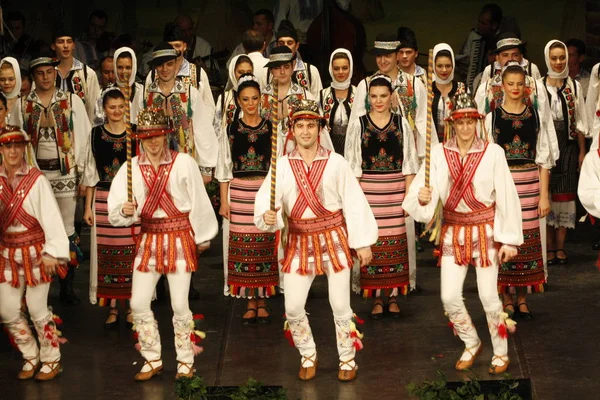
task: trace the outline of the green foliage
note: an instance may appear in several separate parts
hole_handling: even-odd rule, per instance
[[[202,378],[198,376],[194,376],[190,378],[181,378],[176,381],[175,392],[178,396],[180,400],[209,400],[213,399],[224,400],[286,400],[287,398],[285,389],[281,388],[277,390],[266,388],[261,383],[250,377],[245,385],[238,388],[218,388],[215,390],[210,390],[205,384]]]
[[[523,400],[522,397],[515,393],[519,383],[513,380],[506,374],[505,380],[501,381],[502,387],[498,393],[486,395],[482,393],[480,382],[475,375],[471,374],[468,380],[463,380],[463,384],[455,390],[447,388],[447,379],[443,372],[437,371],[438,379],[431,381],[425,381],[421,384],[409,383],[406,388],[409,394],[417,397],[421,400]]]

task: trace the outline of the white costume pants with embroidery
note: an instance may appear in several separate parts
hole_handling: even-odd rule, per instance
[[[161,359],[161,344],[158,326],[151,308],[151,303],[156,285],[161,275],[155,271],[155,261],[151,259],[149,265],[149,272],[141,272],[137,270],[137,265],[134,266],[132,285],[132,296],[130,304],[139,341],[141,354],[148,361],[156,361]],[[171,304],[174,313],[173,322],[175,337],[175,346],[178,362],[193,364],[194,360],[194,354],[190,335],[193,331],[193,317],[189,307],[188,295],[191,278],[191,273],[186,271],[186,261],[176,261],[176,273],[166,274],[170,292]]]
[[[28,310],[37,332],[40,345],[40,350],[21,310],[21,302],[25,289],[24,276],[20,276],[20,288],[14,288],[8,283],[0,283],[0,317],[14,340],[16,345],[22,353],[24,359],[36,359],[39,355],[41,362],[50,362],[59,361],[61,356],[57,337],[54,330],[45,331],[46,326],[52,319],[52,313],[47,306],[47,300],[50,287],[50,283],[41,283],[33,287],[27,287],[25,298]],[[39,279],[39,269],[33,270],[35,278]]]
[[[463,286],[466,275],[470,267],[462,266],[455,264],[453,256],[443,256],[441,262],[441,297],[444,309],[453,325],[456,332],[467,348],[473,348],[479,344],[479,337],[465,306],[463,296]],[[498,333],[498,325],[501,321],[502,305],[497,292],[498,263],[496,250],[489,251],[492,265],[488,267],[476,267],[478,294],[486,315],[495,356],[506,356],[508,352],[507,339],[500,337]]]
[[[60,197],[56,198],[61,214],[64,226],[68,237],[72,236],[75,232],[75,226],[74,224],[77,205],[77,197]]]
[[[296,272],[299,266],[299,259],[292,260],[291,273],[285,273],[283,278],[285,289],[284,293],[286,318],[289,324],[295,346],[303,357],[311,357],[316,354],[316,347],[305,309],[308,293],[314,279],[315,274],[301,275]],[[334,272],[331,262],[326,261],[323,268],[327,276],[328,282],[329,301],[332,309],[335,323],[338,352],[340,361],[351,361],[355,355],[354,341],[351,337],[351,321],[353,314],[350,304],[350,283],[351,268],[345,268],[339,272]],[[344,257],[340,257],[341,265],[349,265]],[[311,264],[311,270],[315,268]]]

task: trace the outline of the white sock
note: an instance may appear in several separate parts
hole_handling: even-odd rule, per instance
[[[355,361],[353,359],[351,362],[345,363],[340,362],[339,364],[339,368],[342,370],[347,370],[349,371],[353,369],[356,365]]]
[[[505,365],[508,359],[505,355],[504,357],[500,358],[501,357],[494,357],[491,363],[491,364],[496,366],[500,366],[500,367]]]
[[[157,369],[158,367],[162,366],[162,360],[156,360],[158,361],[153,361],[145,363],[140,372],[145,373],[145,372],[149,372],[153,369]]]
[[[26,362],[24,362],[22,369],[22,371],[29,371],[33,370],[37,366],[39,362],[38,358],[36,358],[34,359],[27,360],[31,362],[32,363]],[[27,361],[26,359],[25,361]],[[32,365],[33,363],[33,367]]]
[[[315,355],[310,357],[310,359],[308,358],[302,357],[302,367],[306,368],[315,366],[314,365],[314,362],[311,360],[316,360],[316,352]]]
[[[185,364],[178,362],[177,373],[180,373],[187,374],[191,372],[194,372],[195,369],[192,362],[191,366],[190,364]],[[190,365],[191,369],[189,368],[188,365]]]
[[[464,351],[460,359],[462,361],[470,361],[479,349],[482,344],[481,341],[477,344],[477,345],[471,348],[469,348],[469,351]]]

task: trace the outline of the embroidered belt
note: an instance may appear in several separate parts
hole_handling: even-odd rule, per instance
[[[324,274],[323,254],[327,254],[332,264],[334,272],[338,272],[349,266],[341,264],[338,254],[342,253],[346,256],[347,264],[351,263],[352,257],[347,238],[345,219],[341,210],[325,215],[325,216],[307,219],[297,219],[288,217],[288,239],[284,259],[282,263],[282,273],[291,273],[291,264],[295,257],[299,258],[299,266],[297,273],[304,276],[310,273],[308,260],[311,255],[314,260],[315,274],[320,275]],[[321,248],[321,238],[325,244],[325,248]],[[332,235],[335,231],[337,235],[337,239]]]
[[[448,210],[444,208],[443,215],[444,222],[451,225],[466,226],[470,226],[479,225],[485,223],[493,223],[495,215],[495,204],[493,204],[487,208],[466,213]]]
[[[20,287],[19,271],[23,269],[25,280],[25,285],[31,287],[36,286],[39,282],[47,283],[52,281],[52,277],[46,274],[44,268],[39,268],[40,279],[39,281],[34,277],[33,269],[40,265],[45,241],[45,235],[40,225],[23,232],[4,232],[0,240],[0,252],[4,253],[4,249],[8,249],[8,259],[0,254],[0,283],[6,282],[5,269],[10,269],[12,276],[10,282],[11,286],[16,288]],[[59,264],[57,271],[58,275],[64,278],[67,272],[67,267],[63,264]],[[17,248],[21,250],[21,263],[17,264],[15,257]],[[35,251],[35,255],[32,258],[31,251],[32,246]]]
[[[174,217],[156,218],[141,218],[141,233],[147,233],[160,234],[158,233],[168,234],[173,232],[186,231],[191,230],[191,225],[189,221],[189,213],[185,213]]]
[[[38,159],[37,162],[40,170],[49,171],[61,170],[60,169],[60,160],[58,159]]]
[[[345,220],[342,211],[339,210],[326,216],[307,219],[295,219],[288,216],[288,227],[290,233],[303,235],[304,234],[308,234],[323,233],[327,231],[333,230],[339,227],[345,227]]]
[[[444,208],[443,213],[443,225],[441,234],[442,242],[441,255],[454,254],[454,259],[456,264],[465,266],[474,265],[473,251],[478,247],[482,267],[487,267],[492,265],[489,255],[488,250],[494,247],[493,238],[487,238],[486,226],[490,224],[493,228],[495,213],[495,203],[486,208],[466,213],[458,212]],[[452,243],[448,244],[444,241],[447,232],[450,227],[453,227],[452,236]],[[460,229],[464,229],[464,244],[459,243]],[[473,242],[473,230],[477,230],[478,234],[478,242]]]

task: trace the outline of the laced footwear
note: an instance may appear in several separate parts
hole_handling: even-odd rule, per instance
[[[196,371],[192,362],[190,364],[178,361],[177,372],[175,376],[176,380],[183,377],[190,378],[193,376]],[[183,371],[187,369],[187,373]]]
[[[20,380],[28,380],[33,378],[37,369],[39,365],[39,361],[37,357],[36,358],[30,359],[24,359],[22,370],[18,373],[17,378]]]
[[[354,357],[353,359],[346,361],[341,361],[340,359],[338,375],[338,380],[343,381],[351,381],[355,379],[356,377],[356,371],[358,370],[358,366],[355,362],[353,366],[350,364],[354,361]],[[341,368],[345,365],[351,368],[350,370],[344,369]]]
[[[139,381],[146,381],[152,378],[152,377],[161,373],[163,369],[162,361],[161,359],[154,361],[145,361],[141,371],[134,376],[134,380]],[[143,370],[145,366],[148,366],[150,369],[144,372]],[[161,363],[156,367],[153,366],[153,362],[155,364]]]
[[[299,373],[299,379],[306,381],[313,379],[316,375],[317,361],[316,353],[313,355],[308,357],[302,356],[301,367]],[[312,366],[304,367],[306,362],[312,363]]]
[[[510,363],[508,356],[498,356],[494,355],[493,357],[490,365],[488,371],[491,375],[498,375],[502,374],[506,372]],[[497,365],[493,363],[497,360],[503,361],[503,365]]]
[[[46,381],[51,380],[57,376],[60,372],[60,364],[58,360],[53,362],[42,362],[39,372],[35,375],[35,379],[39,381]]]
[[[471,358],[468,360],[462,360],[462,357],[456,362],[455,367],[456,370],[461,371],[469,370],[472,366],[477,356],[479,356],[482,350],[482,343],[480,340],[477,348],[474,353],[473,351],[476,347],[469,348],[465,348],[463,355],[467,353],[471,355]]]

